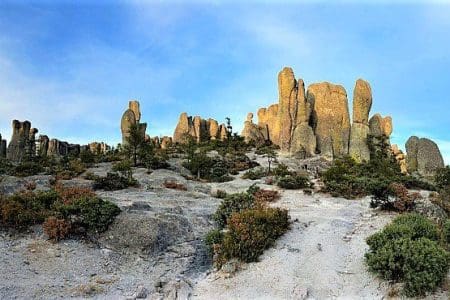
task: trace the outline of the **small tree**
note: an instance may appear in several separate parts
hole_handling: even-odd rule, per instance
[[[128,137],[126,137],[126,145],[123,146],[124,151],[128,156],[128,157],[132,159],[134,166],[137,166],[139,156],[142,149],[145,145],[146,141],[139,124],[132,124],[129,129],[128,133]]]
[[[276,153],[274,148],[270,146],[265,146],[261,151],[261,152],[265,158],[266,156],[268,163],[268,172],[270,175],[271,171],[271,164],[276,161],[277,157],[277,153]]]
[[[186,156],[188,165],[190,162],[191,164],[192,159],[193,159],[198,148],[198,145],[195,139],[191,135],[187,134],[186,133],[183,137],[183,142],[181,145],[181,149]]]

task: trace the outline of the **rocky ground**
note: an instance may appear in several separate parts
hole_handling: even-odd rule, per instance
[[[69,240],[55,244],[48,241],[39,227],[20,235],[0,231],[0,299],[50,299],[61,298],[132,299],[139,298],[160,299],[304,299],[344,298],[349,299],[383,299],[386,295],[390,286],[368,273],[364,264],[363,255],[366,250],[365,238],[385,225],[395,215],[375,211],[369,208],[369,199],[351,200],[330,197],[323,194],[304,195],[302,191],[281,191],[281,199],[272,205],[288,209],[292,221],[291,230],[278,240],[275,247],[265,252],[259,262],[238,266],[238,272],[213,271],[202,241],[205,233],[213,227],[211,217],[221,200],[210,196],[218,189],[233,192],[243,191],[256,181],[261,187],[272,188],[259,181],[242,180],[237,176],[235,180],[225,183],[204,183],[189,181],[179,174],[186,172],[176,160],[170,162],[175,170],[157,170],[150,174],[144,169],[136,169],[135,176],[142,186],[119,191],[97,193],[102,197],[118,204],[122,211],[108,231],[91,241]],[[32,180],[38,181],[38,188],[45,189],[50,181],[46,176],[22,179],[6,178],[0,182],[0,192],[10,193]],[[169,179],[185,185],[188,191],[181,191],[164,188],[162,184]],[[111,168],[111,164],[101,164],[88,171],[103,176]],[[90,185],[89,181],[81,179],[66,181],[66,185]],[[447,299],[443,291],[431,297],[437,299]],[[261,157],[254,157],[264,166],[265,162]],[[294,161],[283,160],[294,166]]]

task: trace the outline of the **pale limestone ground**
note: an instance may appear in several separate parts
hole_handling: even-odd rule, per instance
[[[305,196],[301,191],[283,191],[281,199],[273,205],[288,209],[293,222],[291,230],[278,240],[274,248],[267,250],[257,263],[250,263],[230,278],[226,278],[218,271],[200,279],[193,291],[193,299],[294,299],[307,290],[310,298],[316,299],[335,298],[368,299],[381,299],[388,288],[367,271],[362,258],[366,250],[365,238],[381,228],[393,217],[388,214],[376,214],[369,208],[368,199],[354,201],[322,195]]]

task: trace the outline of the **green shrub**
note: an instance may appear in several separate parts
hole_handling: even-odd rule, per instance
[[[410,193],[406,187],[402,184],[394,182],[384,189],[381,194],[373,193],[376,194],[372,197],[371,204],[371,208],[380,207],[384,210],[390,210],[402,212],[408,211],[412,210],[417,200],[421,198],[420,194],[416,192]]]
[[[32,176],[44,172],[44,169],[40,163],[30,161],[26,161],[19,164],[19,165],[15,166],[12,174],[13,176],[22,177]]]
[[[132,165],[131,161],[127,160],[122,160],[124,161],[117,162],[117,163],[113,165],[112,170],[113,172],[117,172],[121,174],[122,176],[127,178],[132,179],[133,172],[132,171]]]
[[[220,229],[224,228],[227,224],[227,219],[230,217],[232,213],[241,211],[242,210],[251,208],[254,204],[254,200],[253,195],[246,193],[239,193],[227,195],[220,205],[213,217]]]
[[[235,213],[230,218],[228,224],[228,228],[223,237],[223,242],[220,255],[226,260],[233,258],[237,258],[243,261],[248,262],[257,261],[258,257],[268,248],[274,244],[275,240],[287,231],[289,227],[289,219],[287,211],[277,208],[260,208],[256,209],[250,209]]]
[[[274,175],[278,177],[283,177],[291,175],[295,175],[294,173],[288,170],[288,166],[284,164],[280,163],[276,168],[274,168],[272,172],[273,174]]]
[[[8,197],[4,196],[0,197],[0,210],[1,224],[6,227],[22,230],[36,224],[43,224],[44,229],[50,238],[58,240],[66,237],[71,233],[76,233],[85,231],[96,232],[101,232],[106,230],[120,210],[114,203],[97,198],[92,191],[84,188],[64,188],[57,185],[57,189],[44,192],[31,192],[33,191],[22,192]],[[81,227],[84,231],[78,231]]]
[[[438,227],[429,220],[424,217],[417,214],[406,214],[398,217],[390,224],[385,227],[382,231],[374,234],[367,239],[369,250],[365,255],[366,261],[371,271],[375,272],[385,279],[397,281],[405,283],[404,292],[407,296],[420,296],[429,291],[433,291],[445,278],[449,268],[450,258],[448,253],[440,246],[439,241],[440,237]]]
[[[10,161],[4,158],[0,158],[0,175],[7,174],[11,174],[12,170],[13,170],[13,166]]]
[[[213,253],[213,246],[216,245],[221,244],[223,240],[223,233],[221,230],[217,229],[212,229],[214,230],[209,231],[205,237],[205,243],[207,246],[210,253]]]
[[[280,177],[277,181],[277,185],[282,188],[287,189],[295,189],[308,188],[310,187],[310,183],[308,178],[304,176],[298,175],[287,175],[289,176]]]
[[[227,162],[223,160],[218,158],[212,158],[208,157],[205,153],[202,152],[193,154],[191,159],[183,163],[183,166],[187,168],[191,173],[199,179],[203,179],[214,182],[224,182],[232,180],[232,177],[228,176],[228,167]]]
[[[450,219],[448,219],[444,222],[443,227],[443,235],[446,242],[449,247],[450,245]]]
[[[216,196],[214,197],[221,199],[222,199],[226,198],[227,194],[227,192],[223,190],[217,190],[216,192]]]
[[[113,221],[115,217],[120,213],[120,209],[113,202],[105,201],[97,197],[82,197],[71,202],[71,203],[59,205],[55,207],[58,214],[67,220],[74,220],[74,225],[77,227],[81,227],[92,232],[104,232]]]
[[[243,174],[242,178],[245,179],[255,180],[260,179],[268,175],[268,170],[267,170],[263,168],[255,168],[257,169],[253,169],[249,170]]]
[[[138,183],[135,179],[122,176],[116,173],[114,173],[108,172],[106,177],[99,177],[95,178],[94,189],[101,189],[105,190],[110,191],[125,189],[129,187],[137,186],[139,184]]]
[[[390,184],[395,182],[403,184],[407,188],[419,188],[423,189],[434,190],[434,186],[426,182],[414,177],[401,174],[398,164],[389,157],[379,156],[373,156],[369,162],[358,163],[350,157],[339,158],[334,160],[331,167],[320,175],[325,185],[324,191],[330,193],[334,196],[341,196],[352,199],[369,195],[373,195],[377,198],[386,199],[389,194],[388,188]]]
[[[441,189],[445,188],[446,187],[450,187],[450,166],[446,166],[445,168],[440,168],[442,169],[437,170],[434,180],[437,187]]]

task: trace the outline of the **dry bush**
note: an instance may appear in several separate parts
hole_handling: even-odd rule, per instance
[[[254,198],[255,202],[260,204],[263,203],[272,202],[280,198],[279,191],[269,190],[260,189],[254,193]]]
[[[66,238],[69,234],[71,230],[71,226],[70,222],[64,219],[59,219],[55,217],[48,217],[43,224],[43,229],[50,239],[57,241]]]
[[[57,192],[60,199],[64,204],[69,204],[76,200],[83,198],[90,198],[95,197],[95,194],[93,190],[89,188],[79,187],[63,187],[62,185],[58,184],[57,184],[55,188],[56,192]]]
[[[165,181],[163,184],[166,188],[178,190],[183,191],[187,191],[187,189],[185,185],[172,181]]]

